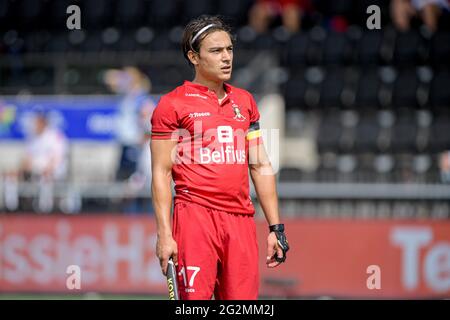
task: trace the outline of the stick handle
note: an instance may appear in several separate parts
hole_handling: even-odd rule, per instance
[[[177,273],[175,265],[171,257],[168,262],[167,278],[167,282],[169,294],[169,300],[180,300],[179,296],[177,278]]]

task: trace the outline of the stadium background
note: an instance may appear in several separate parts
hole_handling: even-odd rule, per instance
[[[436,32],[430,34],[416,18],[408,32],[400,32],[392,25],[389,1],[309,1],[299,33],[288,33],[278,17],[272,21],[267,32],[258,34],[247,25],[249,11],[255,1],[159,0],[36,1],[30,0],[0,1],[0,295],[4,298],[165,298],[165,281],[154,253],[155,229],[148,182],[140,183],[132,179],[119,179],[121,166],[120,147],[116,132],[121,95],[113,94],[103,81],[106,70],[131,66],[139,68],[151,81],[150,100],[156,103],[159,97],[193,76],[179,49],[182,26],[191,18],[205,13],[225,15],[232,25],[237,36],[232,83],[250,90],[257,97],[263,129],[279,129],[275,135],[266,136],[269,151],[276,168],[281,212],[291,246],[288,263],[274,270],[267,270],[261,261],[261,298],[450,298],[450,278],[449,165],[442,160],[450,148],[450,32],[448,11],[442,15]],[[8,198],[11,187],[6,173],[17,166],[23,154],[35,109],[45,109],[53,125],[60,127],[70,140],[69,175],[66,180],[45,188],[38,183],[22,182],[17,186],[19,201],[15,206]],[[80,291],[66,289],[67,265],[81,265],[83,286]],[[81,7],[81,30],[68,31],[66,9],[71,3]],[[368,30],[366,8],[372,4],[379,5],[382,13],[381,30]],[[258,206],[256,216],[261,256],[264,257],[266,224]],[[380,267],[382,289],[368,289],[367,283],[373,264]],[[41,206],[39,200],[44,190],[57,200],[49,206]]]

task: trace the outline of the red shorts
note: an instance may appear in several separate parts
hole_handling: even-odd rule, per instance
[[[244,300],[257,299],[259,285],[258,262],[258,249],[255,224],[253,215],[231,213],[208,208],[191,202],[179,201],[175,204],[174,212],[173,235],[178,247],[178,281],[181,300],[190,300],[211,299],[214,293],[214,298],[218,300],[235,300],[240,299]]]

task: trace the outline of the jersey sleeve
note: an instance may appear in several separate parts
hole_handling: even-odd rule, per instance
[[[151,119],[151,123],[152,127],[151,136],[152,139],[160,139],[158,140],[175,138],[175,136],[178,131],[179,125],[179,121],[177,113],[175,108],[167,97],[162,97],[153,112]]]
[[[250,93],[250,123],[249,128],[247,134],[247,139],[249,142],[249,147],[260,144],[262,143],[262,136],[259,122],[260,116],[260,114],[258,110],[257,105],[252,95]]]

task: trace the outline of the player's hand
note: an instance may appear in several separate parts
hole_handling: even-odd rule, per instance
[[[277,254],[277,256],[281,258],[283,255],[282,249],[278,246],[278,243],[277,238],[274,232],[270,232],[267,239],[267,258],[266,263],[269,268],[273,268],[278,266],[278,265],[282,263],[278,261],[275,259],[275,254]]]
[[[284,224],[276,224],[270,226],[269,229],[270,232],[268,238],[268,253],[266,262],[268,266],[272,268],[277,266],[286,260],[286,254],[289,249],[289,245],[286,236],[284,232],[285,231]]]
[[[158,236],[156,246],[156,254],[160,262],[161,270],[164,276],[168,275],[167,274],[168,261],[171,256],[176,266],[178,263],[178,255],[177,244],[172,236],[166,236],[162,237]]]

